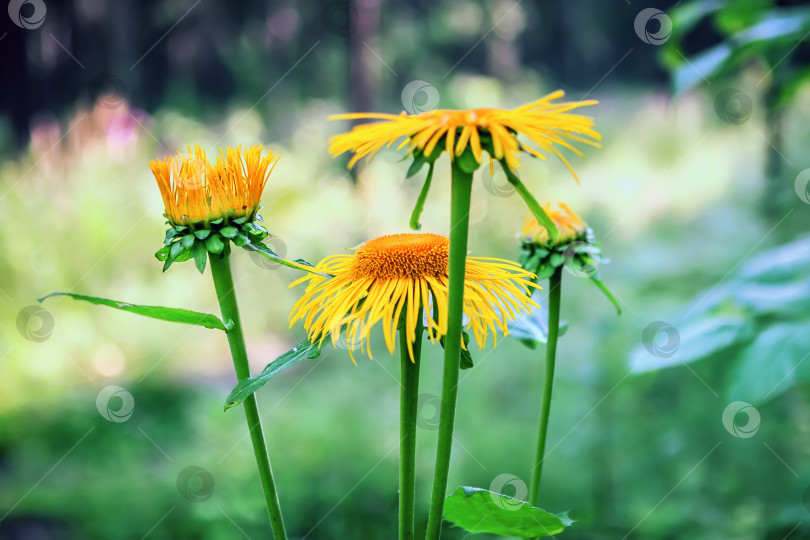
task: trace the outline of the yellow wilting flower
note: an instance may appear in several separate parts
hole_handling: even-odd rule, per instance
[[[551,210],[551,203],[546,203],[543,208],[558,230],[558,236],[553,240],[556,245],[569,243],[579,239],[584,239],[588,229],[586,223],[563,202],[558,202],[559,210]],[[547,229],[538,223],[537,219],[529,212],[525,218],[521,233],[524,242],[544,245],[548,243],[550,239]]]
[[[389,147],[400,138],[405,137],[398,150],[407,145],[411,154],[421,153],[434,159],[434,149],[445,150],[453,160],[462,155],[469,146],[478,165],[482,163],[482,153],[485,149],[492,159],[505,162],[512,173],[519,167],[518,152],[524,150],[537,157],[546,159],[544,152],[556,155],[576,178],[573,168],[554,145],[565,147],[579,156],[584,156],[569,140],[597,147],[602,136],[593,129],[593,118],[569,112],[577,108],[599,103],[593,100],[555,104],[551,102],[564,96],[564,91],[558,90],[540,99],[512,110],[485,108],[465,110],[437,110],[414,115],[399,114],[359,113],[335,115],[329,119],[378,119],[383,121],[356,126],[351,131],[331,138],[329,151],[333,157],[348,151],[354,152],[349,168],[366,155],[370,159],[382,148]],[[538,147],[525,146],[518,141],[518,134],[524,135]]]
[[[393,353],[396,334],[402,315],[411,359],[413,359],[412,345],[417,338],[416,327],[425,307],[425,327],[432,342],[447,334],[447,315],[449,239],[441,235],[407,233],[383,236],[363,243],[352,254],[329,256],[314,267],[324,274],[332,274],[332,278],[316,274],[308,275],[294,282],[291,287],[308,281],[305,294],[295,305],[290,316],[290,327],[303,318],[310,342],[321,344],[330,332],[335,345],[343,326],[352,358],[352,349],[359,344],[371,358],[368,340],[371,329],[378,323],[382,325],[386,347]],[[479,347],[484,346],[489,330],[496,331],[496,327],[508,334],[507,321],[514,320],[520,313],[529,313],[535,304],[527,294],[536,285],[531,281],[535,276],[514,262],[497,259],[468,257],[466,264],[464,311]]]
[[[198,146],[186,156],[179,153],[162,161],[151,161],[150,166],[158,184],[164,203],[167,217],[173,225],[187,225],[224,218],[245,218],[252,222],[259,207],[260,199],[268,178],[279,158],[278,154],[271,152],[262,157],[262,146],[258,145],[242,150],[241,146],[221,150],[214,164],[209,163],[203,150]]]

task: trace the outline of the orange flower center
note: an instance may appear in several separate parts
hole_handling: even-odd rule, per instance
[[[449,253],[449,239],[441,235],[428,233],[405,233],[384,236],[365,242],[355,252],[352,264],[352,271],[355,278],[388,279],[409,277],[414,278],[446,276],[447,272]]]

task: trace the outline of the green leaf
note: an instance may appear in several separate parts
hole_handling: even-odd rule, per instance
[[[231,226],[227,226],[219,230],[219,234],[226,238],[233,238],[238,235],[239,231],[236,227]]]
[[[210,253],[218,254],[222,252],[225,246],[225,245],[221,238],[218,234],[213,234],[205,240],[205,244],[207,251],[212,252]]]
[[[613,293],[601,279],[595,274],[590,277],[590,278],[593,283],[597,286],[614,306],[617,312],[617,315],[621,315],[622,313],[621,305],[619,304],[618,300]]]
[[[406,174],[406,178],[410,178],[419,172],[419,171],[427,160],[422,152],[418,152],[413,154],[413,161],[410,166]]]
[[[444,518],[470,533],[489,533],[507,536],[516,536],[520,538],[540,538],[558,534],[574,523],[564,514],[555,515],[511,497],[479,488],[467,487],[460,487],[445,500]]]
[[[200,273],[203,273],[205,269],[207,261],[208,253],[204,242],[200,241],[195,244],[193,253],[194,255],[195,264]]]
[[[715,355],[737,343],[741,340],[746,340],[746,320],[744,316],[722,315],[695,321],[681,327],[668,326],[657,331],[651,326],[647,327],[652,335],[642,337],[646,342],[631,354],[630,364],[634,372],[640,373],[693,362]]]
[[[244,216],[242,217],[241,217],[231,220],[234,223],[240,225],[244,224],[247,220],[247,218],[248,217]]]
[[[810,335],[805,321],[794,323],[783,323],[764,328],[745,349],[740,356],[738,365],[732,372],[727,394],[730,400],[740,400],[755,404],[761,403],[774,398],[792,387],[797,381],[810,381],[810,363],[806,360],[810,352]]]
[[[434,162],[430,162],[427,175],[411,216],[409,225],[412,230],[419,230],[421,226],[419,219],[423,210],[426,199],[431,185],[434,166]]]
[[[239,232],[235,238],[233,240],[234,244],[239,247],[243,247],[244,246],[250,242],[250,240],[247,235],[241,232]]]
[[[102,298],[69,293],[55,292],[37,300],[42,303],[45,299],[55,296],[67,296],[77,300],[85,301],[97,305],[102,305],[129,312],[151,318],[173,322],[202,326],[207,328],[228,331],[233,327],[233,323],[229,321],[227,325],[214,315],[184,309],[155,306],[138,305]]]
[[[204,240],[211,234],[211,230],[209,229],[202,229],[194,232],[194,235],[200,240]]]
[[[724,69],[732,57],[733,49],[728,43],[722,43],[698,54],[682,64],[673,73],[673,90],[676,96],[689,91],[703,81],[716,75]]]
[[[556,239],[558,232],[557,228],[538,202],[521,181],[511,170],[508,166],[505,161],[501,161],[502,168],[506,175],[508,181],[514,186],[516,190],[521,196],[528,207],[532,214],[537,220],[539,224],[546,228],[549,236],[552,240]]]
[[[242,379],[231,392],[226,400],[224,411],[241,403],[272,378],[287,369],[306,359],[314,359],[320,356],[321,351],[317,344],[313,344],[308,340],[304,340],[288,351],[273,360],[258,376]]]
[[[260,242],[249,242],[242,247],[249,251],[254,251],[259,253],[265,257],[279,264],[298,270],[302,270],[311,273],[317,274],[326,277],[331,277],[330,275],[321,273],[314,270],[314,266],[305,261],[301,262],[295,261],[291,261],[278,255],[266,245]]]

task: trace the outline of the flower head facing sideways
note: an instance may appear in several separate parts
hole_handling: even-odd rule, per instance
[[[369,335],[374,325],[381,324],[387,349],[393,353],[397,328],[405,331],[410,355],[413,360],[412,344],[420,337],[416,335],[418,318],[423,317],[429,338],[434,342],[447,334],[447,309],[449,242],[443,235],[425,233],[408,233],[383,236],[366,242],[355,249],[352,254],[329,256],[316,265],[316,270],[335,277],[313,274],[305,276],[290,286],[307,283],[306,291],[295,305],[290,316],[290,327],[302,319],[311,342],[321,344],[331,334],[332,342],[337,344],[339,334],[344,330],[350,353],[358,345],[370,358]],[[537,286],[532,282],[533,274],[524,270],[516,263],[500,259],[468,257],[466,264],[464,312],[468,319],[467,328],[471,329],[479,346],[483,346],[490,330],[495,334],[497,327],[507,335],[507,322],[522,313],[528,313],[535,304],[526,293]]]

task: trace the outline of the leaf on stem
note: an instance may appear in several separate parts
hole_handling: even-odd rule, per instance
[[[483,489],[465,486],[459,488],[445,500],[444,518],[470,533],[487,533],[524,538],[538,538],[552,536],[561,532],[574,522],[565,514],[552,514],[518,499]]]
[[[534,217],[537,219],[539,224],[546,228],[552,240],[556,239],[558,233],[558,229],[542,207],[517,176],[511,170],[503,160],[501,164],[508,181],[512,184],[523,199]]]
[[[288,351],[278,357],[266,366],[259,375],[243,379],[238,383],[228,396],[224,407],[226,411],[242,402],[275,376],[305,359],[314,359],[320,357],[321,351],[317,344],[313,344],[308,340],[304,340]]]
[[[155,319],[194,325],[212,329],[218,329],[228,332],[233,326],[233,322],[229,321],[225,325],[220,319],[214,315],[184,309],[155,306],[138,305],[102,298],[62,292],[55,292],[37,300],[41,302],[50,297],[57,296],[67,296],[77,300],[85,301],[97,305],[102,305]]]

